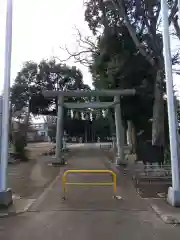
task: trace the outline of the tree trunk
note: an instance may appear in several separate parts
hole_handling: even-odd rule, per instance
[[[154,98],[153,109],[153,113],[152,132],[152,145],[163,146],[164,146],[164,105],[163,92],[161,87],[162,83],[162,72],[163,71],[159,70],[157,72],[155,84],[154,89]]]
[[[23,123],[23,132],[22,136],[24,137],[24,143],[26,147],[27,141],[27,137],[28,129],[30,114],[30,106],[28,106],[28,110]]]
[[[13,143],[13,127],[12,124],[13,126],[12,117],[12,104],[10,104],[9,117],[9,140],[12,145]]]
[[[99,7],[102,13],[102,23],[104,27],[104,36],[107,37],[108,37],[109,32],[109,28],[107,19],[106,14],[106,10],[104,0],[99,0]]]
[[[136,153],[136,132],[133,122],[132,124],[132,152],[133,154]]]
[[[124,145],[127,145],[128,141],[127,143],[127,132],[125,127],[123,127],[124,137]]]

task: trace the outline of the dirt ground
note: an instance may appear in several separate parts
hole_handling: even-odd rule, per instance
[[[29,152],[29,158],[30,158],[28,162],[20,162],[13,164],[9,164],[8,167],[8,171],[7,184],[9,188],[11,188],[14,194],[19,197],[26,198],[36,198],[42,191],[56,176],[59,172],[59,168],[54,168],[49,166],[48,163],[52,161],[52,157],[46,156],[42,156],[42,153],[49,150],[53,147],[53,144],[47,143],[32,143],[34,144],[29,144],[27,148]]]
[[[43,142],[41,143],[32,143],[28,144],[27,149],[29,153],[29,157],[32,159],[37,159],[40,155],[41,157],[42,153],[47,152],[55,146],[55,144],[53,143]]]

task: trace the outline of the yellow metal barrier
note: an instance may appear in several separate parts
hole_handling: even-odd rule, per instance
[[[66,171],[65,171],[62,177],[62,181],[63,191],[64,194],[63,199],[67,198],[66,197],[67,187],[65,186],[69,185],[73,185],[88,186],[113,186],[114,196],[115,198],[116,196],[117,186],[117,182],[116,175],[113,171],[109,170],[68,170]],[[113,181],[111,182],[84,182],[86,183],[80,182],[67,182],[67,175],[70,173],[108,173],[113,176]]]

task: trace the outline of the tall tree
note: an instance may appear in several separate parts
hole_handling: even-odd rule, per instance
[[[38,66],[36,63],[32,62],[26,62],[18,73],[16,77],[13,85],[11,89],[11,101],[13,112],[19,111],[23,109],[23,108],[27,108],[27,112],[29,112],[30,101],[33,94],[36,93],[36,81],[38,70]]]
[[[43,60],[38,64],[31,62],[26,62],[20,72],[18,73],[13,86],[11,90],[11,102],[12,108],[14,112],[21,111],[26,108],[26,115],[25,120],[27,127],[30,113],[36,114],[42,114],[49,115],[47,114],[56,115],[57,113],[57,99],[45,99],[42,94],[42,90],[66,90],[85,89],[89,89],[89,87],[83,83],[83,77],[81,71],[75,67],[70,67],[64,64],[57,63],[55,60]],[[64,100],[68,101],[78,101],[74,98]],[[27,129],[24,134],[26,138],[27,133]],[[82,98],[81,101],[85,101]],[[64,111],[67,112],[67,110]]]
[[[59,90],[63,91],[65,90],[86,89],[90,89],[88,88],[90,87],[83,83],[83,76],[80,70],[75,67],[74,66],[70,67],[64,64],[58,63],[57,64],[55,60],[47,61],[43,60],[39,65],[38,68],[39,70],[36,81],[37,86],[40,86],[41,91],[42,90],[54,90],[58,91]],[[55,99],[48,100],[43,97],[40,91],[40,93],[33,97],[32,110],[35,113],[39,113],[47,115],[49,114],[56,115],[57,105],[57,101],[56,97]],[[83,101],[83,99],[73,98],[67,98],[69,99],[65,99],[65,101]]]
[[[21,135],[24,139],[24,144],[27,137],[27,132],[29,123],[30,115],[30,104],[32,96],[37,93],[37,89],[36,82],[38,67],[36,63],[31,61],[29,61],[24,64],[20,72],[18,72],[13,85],[11,89],[11,117],[16,116],[20,116],[23,111],[24,113],[23,127],[21,130]],[[18,111],[21,114],[17,114]]]
[[[152,71],[151,66],[146,60],[138,51],[134,43],[131,38],[127,29],[124,24],[117,24],[111,26],[111,28],[106,32],[106,36],[104,35],[98,37],[99,39],[96,53],[92,54],[93,63],[90,68],[93,78],[93,83],[96,88],[107,88],[111,89],[120,88],[135,88],[141,94],[137,97],[127,97],[122,99],[122,111],[123,117],[125,121],[129,120],[133,121],[137,130],[144,128],[148,124],[148,120],[152,117],[153,83]],[[109,119],[111,123],[113,123],[114,113],[109,108]],[[104,100],[111,101],[114,99],[101,99]],[[91,16],[90,19],[92,20],[96,18]],[[95,26],[93,22],[90,23],[93,27]],[[112,124],[111,128],[114,129],[113,124]]]
[[[153,115],[152,136],[153,144],[158,145],[164,145],[164,102],[163,98],[164,88],[164,60],[162,52],[162,37],[159,31],[159,25],[161,5],[159,1],[138,0],[132,1],[117,0],[117,1],[112,0],[111,2],[118,11],[122,19],[129,32],[129,33],[141,55],[145,57],[148,62],[152,65],[153,73],[155,78],[154,87],[154,92]],[[169,8],[170,12],[169,19],[170,24],[172,20],[177,11],[177,0],[173,1],[169,1]]]
[[[150,73],[152,77],[150,79],[150,85],[153,86],[154,99],[153,104],[153,117],[152,136],[153,144],[158,145],[164,145],[164,102],[163,98],[165,85],[164,78],[164,61],[162,51],[162,36],[159,30],[160,22],[160,12],[161,8],[160,1],[152,0],[154,1],[144,0],[111,0],[104,2],[100,0],[89,0],[87,3],[87,9],[85,15],[90,27],[96,35],[97,33],[96,29],[104,27],[103,33],[107,40],[115,32],[122,38],[122,28],[124,25],[131,39],[131,41],[136,49],[133,53],[137,55],[150,65]],[[169,1],[169,23],[171,24],[177,13],[177,0],[171,1]],[[117,61],[117,54],[114,54],[113,67],[114,65],[118,67],[120,62],[120,69],[126,61],[124,61],[127,55],[123,55],[121,62]],[[176,54],[173,59],[173,63],[177,62],[178,54]],[[149,83],[147,80],[145,84]],[[107,71],[105,73],[107,76]]]

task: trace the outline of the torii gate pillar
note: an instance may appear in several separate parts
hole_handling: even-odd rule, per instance
[[[53,162],[52,165],[58,165],[56,166],[63,165],[64,163],[64,158],[62,153],[63,143],[63,114],[64,110],[63,112],[64,105],[63,107],[64,97],[60,95],[59,94],[58,101],[58,110],[57,117],[56,134],[56,161]]]
[[[125,160],[124,151],[124,131],[122,123],[121,109],[120,102],[120,96],[115,96],[114,98],[114,102],[116,102],[115,109],[115,118],[116,132],[116,136],[117,152],[116,161],[116,165],[125,164],[126,164]],[[118,102],[120,103],[117,103]]]

